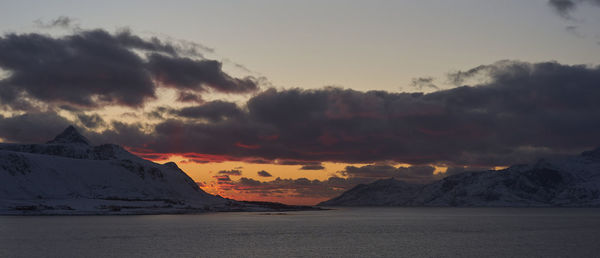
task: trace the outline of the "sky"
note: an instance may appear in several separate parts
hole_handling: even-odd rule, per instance
[[[415,183],[424,183],[467,170],[497,169],[546,157],[574,154],[600,145],[600,67],[600,0],[406,1],[171,1],[35,1],[0,1],[0,142],[44,142],[72,123],[96,144],[114,142],[141,156],[160,162],[174,161],[208,192],[237,199],[277,201],[294,204],[312,204],[335,196],[357,184],[390,177]]]

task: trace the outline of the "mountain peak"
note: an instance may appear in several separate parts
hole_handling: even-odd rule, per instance
[[[47,142],[49,144],[74,144],[72,143],[79,144],[90,145],[89,141],[77,131],[77,129],[71,125],[70,124],[63,132],[58,135],[52,140]]]

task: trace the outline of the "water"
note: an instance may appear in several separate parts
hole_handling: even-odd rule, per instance
[[[192,215],[102,216],[34,216],[30,217],[0,216],[0,257],[296,257],[300,256],[309,257],[321,256],[332,257],[372,257],[377,256],[400,257],[598,257],[600,253],[600,209],[543,209],[465,208],[345,208],[340,210],[275,213],[219,213]]]

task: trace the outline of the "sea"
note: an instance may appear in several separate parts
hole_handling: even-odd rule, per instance
[[[600,209],[574,208],[338,208],[331,210],[287,212],[240,212],[170,215],[91,216],[0,216],[0,257],[600,257]]]

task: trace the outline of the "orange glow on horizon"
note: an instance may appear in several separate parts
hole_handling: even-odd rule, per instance
[[[301,170],[302,165],[279,165],[277,160],[272,163],[251,163],[238,158],[224,156],[193,153],[171,154],[156,155],[152,152],[151,156],[160,157],[152,161],[159,163],[174,162],[199,185],[202,189],[208,193],[236,200],[281,202],[279,203],[302,205],[314,205],[322,201],[335,197],[335,196],[310,197],[302,196],[290,189],[286,189],[268,192],[261,192],[260,189],[256,190],[248,189],[228,181],[218,181],[219,178],[224,179],[225,177],[233,181],[237,181],[244,177],[261,182],[268,182],[279,178],[283,180],[305,178],[309,180],[325,181],[332,176],[346,178],[341,172],[345,170],[346,166],[364,166],[370,164],[359,164],[322,162],[323,170]],[[432,165],[435,169],[433,174],[442,174],[447,172],[448,167],[441,165]],[[230,171],[237,170],[241,171],[241,175],[229,174],[219,174],[220,171]],[[265,170],[273,177],[260,177],[257,172]],[[393,167],[410,167],[410,164],[402,163],[395,163]],[[272,190],[267,187],[267,191]]]
[[[266,201],[279,202],[288,204],[307,205],[313,205],[317,203],[328,199],[335,196],[327,197],[303,197],[291,191],[269,195],[262,193],[254,193],[247,191],[242,192],[237,190],[227,189],[226,184],[219,185],[215,176],[219,176],[219,171],[231,170],[233,169],[241,171],[241,175],[227,175],[234,181],[244,177],[262,182],[271,181],[277,178],[288,179],[293,179],[306,178],[310,180],[319,180],[323,181],[333,176],[340,176],[339,172],[343,170],[349,165],[360,166],[368,164],[353,164],[326,162],[322,163],[324,170],[301,170],[302,165],[285,165],[269,163],[265,164],[253,163],[245,162],[239,159],[227,160],[229,157],[192,153],[155,155],[155,153],[151,153],[151,160],[158,163],[174,162],[205,191],[211,194],[217,194],[223,197],[239,200],[258,201]],[[209,157],[214,161],[197,163],[193,161],[193,157],[197,157],[204,158]],[[272,175],[272,177],[262,177],[257,174],[262,170],[266,171]]]

